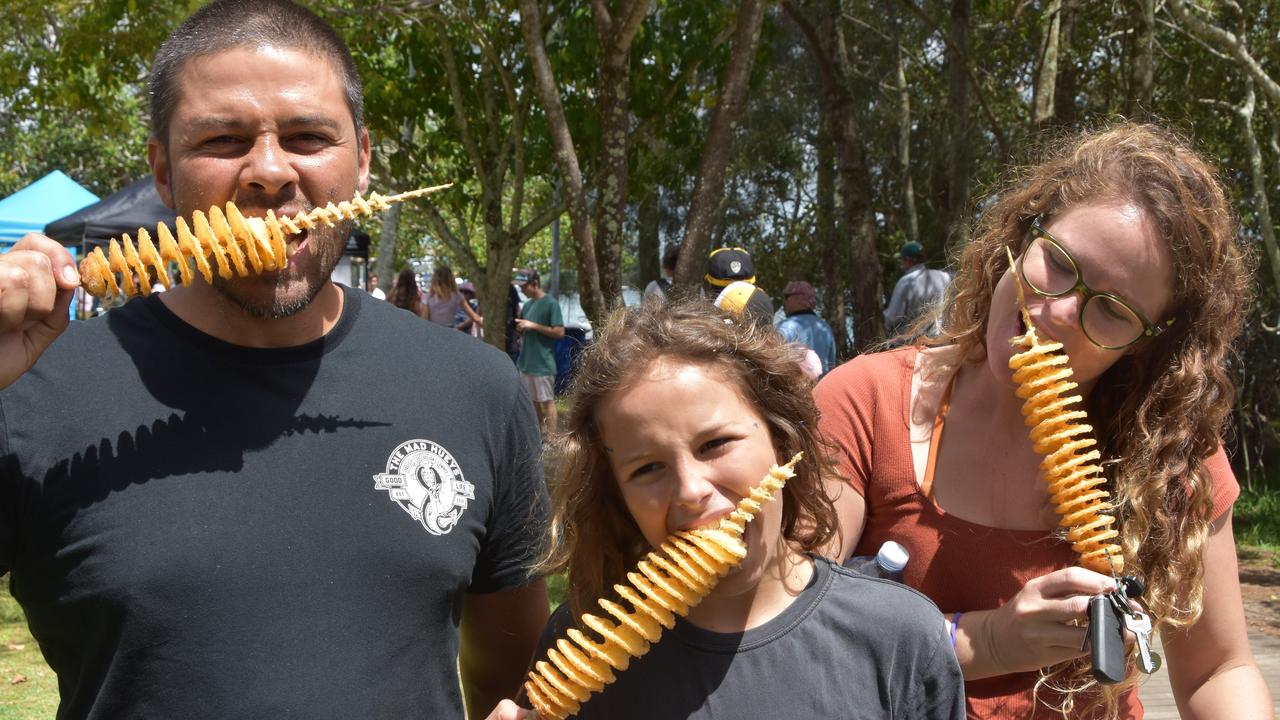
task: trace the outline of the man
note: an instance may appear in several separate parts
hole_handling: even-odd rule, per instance
[[[522,381],[536,409],[544,437],[556,431],[557,423],[554,389],[556,370],[555,343],[566,334],[559,302],[546,294],[541,287],[539,272],[524,268],[516,273],[516,282],[526,297],[530,298],[524,305],[516,322],[518,332],[522,334],[523,342],[517,365]]]
[[[386,293],[380,288],[378,275],[375,273],[370,273],[368,283],[368,289],[371,296],[377,299],[384,300],[386,299]]]
[[[516,692],[547,614],[544,584],[529,578],[528,566],[545,520],[537,432],[515,374],[500,352],[328,281],[350,227],[342,223],[289,236],[287,269],[135,299],[102,317],[67,329],[67,305],[78,278],[70,256],[48,238],[29,234],[0,262],[0,426],[0,566],[61,686],[60,718],[462,718],[463,696],[474,718]],[[231,0],[207,5],[182,24],[157,52],[151,83],[153,127],[147,153],[161,197],[182,216],[232,200],[247,216],[287,215],[352,196],[367,187],[371,144],[362,123],[360,83],[345,45],[322,20],[285,0]]]
[[[940,270],[928,269],[925,264],[924,248],[919,242],[911,241],[904,244],[896,256],[904,273],[895,285],[890,302],[884,314],[887,333],[892,335],[907,331],[927,311],[941,302],[951,281],[950,273]],[[926,335],[935,336],[941,332],[940,322],[936,318],[925,331]]]
[[[673,243],[667,245],[664,251],[662,261],[662,277],[650,282],[643,291],[642,299],[646,300],[655,296],[660,300],[665,302],[671,288],[682,245],[681,243]]]
[[[835,342],[833,333],[829,325],[816,314],[816,292],[809,282],[801,280],[791,282],[785,287],[783,295],[785,319],[778,325],[778,331],[787,341],[807,347],[816,354],[821,363],[821,374],[826,374],[836,362]]]

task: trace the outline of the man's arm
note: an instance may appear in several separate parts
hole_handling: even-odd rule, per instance
[[[551,326],[544,325],[522,318],[517,320],[518,327],[523,331],[532,330],[551,338],[556,339],[564,338],[565,333],[565,329],[563,325]]]
[[[484,718],[503,699],[516,697],[523,675],[528,670],[541,633],[549,616],[549,605],[544,581],[539,579],[526,585],[486,594],[466,593],[463,603],[459,665],[464,698],[469,718]]]

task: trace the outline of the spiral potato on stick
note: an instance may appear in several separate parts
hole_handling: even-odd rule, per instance
[[[176,217],[175,232],[162,222],[157,224],[155,242],[145,228],[138,228],[136,241],[126,233],[121,240],[111,239],[105,254],[100,246],[80,262],[82,285],[89,294],[99,297],[149,295],[153,281],[159,281],[166,288],[172,286],[166,265],[176,262],[183,285],[190,285],[194,278],[193,268],[207,282],[212,282],[214,273],[224,279],[283,269],[288,265],[286,235],[297,234],[321,224],[331,226],[338,221],[383,211],[392,204],[423,196],[450,187],[446,184],[388,196],[374,192],[367,199],[358,194],[354,199],[326,205],[289,217],[276,215],[269,209],[264,217],[245,217],[230,200],[224,207],[213,206],[208,212],[194,211],[190,225],[182,216]]]
[[[627,573],[628,584],[614,585],[617,595],[633,607],[633,611],[607,599],[599,598],[598,603],[616,622],[584,612],[580,623],[601,638],[600,643],[573,627],[548,650],[546,659],[538,661],[524,686],[529,699],[541,718],[563,720],[578,713],[581,703],[616,679],[616,672],[626,671],[631,659],[644,655],[665,629],[673,628],[676,615],[684,616],[714,589],[720,578],[742,562],[748,550],[741,539],[747,524],[794,474],[792,468],[801,457],[798,453],[785,466],[773,466],[767,476],[716,527],[677,532],[637,563],[637,571]]]
[[[1123,569],[1122,550],[1112,540],[1120,535],[1113,525],[1109,492],[1103,486],[1108,482],[1098,463],[1100,458],[1080,395],[1069,394],[1079,385],[1069,379],[1074,373],[1061,343],[1042,340],[1038,335],[1025,304],[1021,282],[1015,278],[1019,308],[1027,329],[1025,333],[1011,339],[1011,345],[1023,349],[1008,360],[1018,387],[1016,395],[1024,401],[1021,410],[1036,453],[1045,456],[1040,465],[1048,492],[1081,566],[1107,575],[1119,575]]]

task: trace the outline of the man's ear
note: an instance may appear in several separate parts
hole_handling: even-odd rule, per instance
[[[367,192],[369,181],[371,155],[371,151],[369,135],[366,127],[362,127],[359,134],[357,189],[362,195]]]
[[[167,156],[167,151],[161,142],[154,135],[148,138],[147,148],[148,162],[152,170],[153,179],[158,195],[167,207],[175,210],[170,162]]]

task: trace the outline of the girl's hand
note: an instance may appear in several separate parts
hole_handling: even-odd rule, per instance
[[[499,704],[485,720],[537,720],[538,716],[535,711],[521,708],[510,700],[503,700]]]
[[[1085,655],[1087,651],[1082,649],[1087,631],[1089,597],[1115,589],[1115,582],[1107,576],[1078,567],[1070,567],[1031,580],[1002,607],[981,617],[983,624],[979,651],[986,655],[990,671],[985,676],[1035,670]]]

